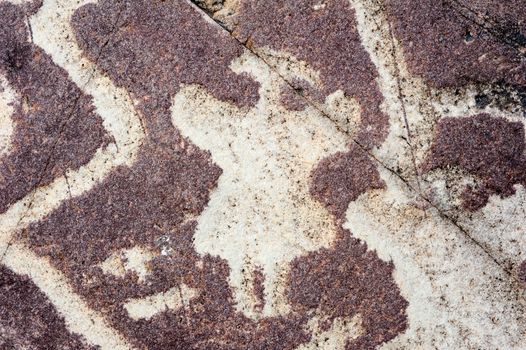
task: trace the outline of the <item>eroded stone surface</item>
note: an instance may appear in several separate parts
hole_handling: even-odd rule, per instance
[[[373,348],[394,338],[405,331],[408,325],[405,311],[407,307],[407,302],[399,293],[397,286],[391,277],[394,266],[379,260],[375,252],[367,250],[367,246],[351,236],[351,232],[340,229],[338,239],[333,247],[315,252],[294,261],[291,271],[291,286],[290,297],[294,310],[313,309],[326,317],[327,324],[321,326],[325,329],[338,317],[350,317],[358,314],[362,319],[363,333],[355,339],[349,339],[346,343],[346,348]]]

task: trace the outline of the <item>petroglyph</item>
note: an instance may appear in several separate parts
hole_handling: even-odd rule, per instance
[[[223,169],[217,188],[212,194],[207,207],[199,219],[194,243],[198,252],[217,255],[227,260],[231,269],[230,282],[235,291],[239,309],[252,317],[256,317],[256,311],[245,306],[250,298],[251,290],[243,287],[243,271],[247,273],[260,266],[264,272],[266,298],[262,316],[283,314],[289,311],[283,297],[274,293],[284,290],[276,285],[286,276],[286,266],[291,260],[305,252],[329,246],[335,237],[335,229],[327,212],[309,196],[309,174],[320,160],[333,153],[345,150],[346,138],[331,123],[315,114],[310,108],[298,113],[287,112],[280,106],[276,88],[272,82],[278,79],[249,53],[233,63],[234,71],[248,73],[260,82],[260,100],[254,108],[246,111],[215,100],[197,87],[188,87],[176,95],[172,109],[174,125],[187,137],[199,147],[210,151],[213,161]],[[243,262],[247,259],[251,262],[247,265]]]

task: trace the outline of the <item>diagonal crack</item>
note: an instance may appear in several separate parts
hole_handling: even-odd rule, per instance
[[[83,86],[79,86],[80,92],[73,102],[71,109],[63,123],[60,125],[58,134],[51,145],[48,156],[41,172],[33,187],[36,189],[40,186],[47,171],[50,165],[57,146],[72,119],[75,117],[78,105],[80,100],[83,96],[84,87],[90,83],[94,75],[96,67],[96,64],[100,58],[105,47],[109,44],[115,33],[118,29],[117,25],[121,17],[122,10],[120,10],[117,15],[111,31],[109,34],[107,39],[100,48],[92,71]],[[26,218],[34,202],[35,193],[32,192],[29,202],[24,212],[18,220],[16,227],[18,227],[22,221]],[[15,235],[10,237],[10,238],[0,258],[0,264],[1,264],[15,240]],[[26,20],[28,25],[31,43],[33,43],[33,33],[29,18],[26,16]],[[67,183],[68,182],[67,177],[65,177]]]
[[[201,8],[196,2],[196,0],[185,0],[190,4],[198,11],[209,18],[223,30],[227,32],[232,38],[258,58],[274,73],[280,77],[292,90],[299,97],[307,104],[333,123],[336,129],[351,138],[351,141],[359,147],[381,166],[401,180],[410,190],[436,210],[441,217],[452,224],[470,241],[478,247],[515,282],[519,282],[516,276],[503,264],[498,260],[486,246],[478,241],[452,217],[448,215],[442,210],[420,190],[420,181],[417,181],[417,188],[411,185],[409,181],[396,171],[388,166],[375,156],[372,151],[350,136],[348,132],[344,130],[325,112],[319,108],[310,100],[302,94],[297,91],[290,82],[275,69],[272,65],[259,55],[245,43],[236,38],[231,30],[227,28],[219,21],[214,18],[212,13]],[[406,126],[408,134],[408,143],[411,148],[410,133],[408,124],[407,115],[404,113],[404,122]],[[398,67],[397,70],[397,79],[399,86],[399,99],[402,93]],[[415,171],[418,173],[413,151],[411,149]],[[391,41],[394,46],[394,38],[390,37]],[[402,98],[402,106],[405,106]]]
[[[385,169],[394,175],[400,180],[407,186],[409,190],[415,193],[428,204],[432,207],[438,212],[439,216],[448,221],[456,227],[461,232],[472,242],[488,255],[494,263],[500,267],[504,271],[514,280],[519,283],[519,281],[512,273],[512,271],[499,261],[486,246],[478,241],[463,227],[452,217],[448,215],[441,209],[430,199],[422,193],[418,191],[418,189],[413,187],[409,182],[396,171],[389,167],[376,157],[373,154],[369,153],[370,156]]]
[[[394,35],[391,24],[392,23],[388,22],[388,30],[391,47],[392,57],[393,58],[396,80],[398,99],[400,103],[402,111],[403,119],[407,134],[407,143],[409,147],[411,155],[411,159],[414,170],[417,183],[417,187],[419,195],[423,194],[422,193],[421,180],[421,175],[418,169],[415,152],[410,125],[408,120],[402,85],[400,75],[400,70],[397,59],[397,52]]]

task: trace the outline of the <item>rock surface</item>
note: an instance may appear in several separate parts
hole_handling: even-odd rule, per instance
[[[526,114],[526,12],[521,0],[503,2],[488,0],[411,1],[407,0],[308,0],[294,1],[220,0],[135,1],[0,0],[0,348],[5,349],[510,349],[526,349],[526,165],[524,121]]]

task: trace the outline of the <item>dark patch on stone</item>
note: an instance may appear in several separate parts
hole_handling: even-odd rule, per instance
[[[474,37],[470,30],[468,29],[466,32],[464,39],[466,43],[468,43],[474,40]]]
[[[518,90],[520,102],[523,110],[523,115],[526,119],[526,87],[522,87],[519,89]]]
[[[526,260],[522,262],[519,267],[518,277],[521,282],[526,284]]]
[[[47,298],[27,276],[18,275],[5,267],[0,266],[0,349],[61,349],[66,350],[95,349],[95,347],[89,346],[81,336],[70,332],[66,327],[64,319],[58,313],[55,308]]]
[[[110,304],[124,300],[122,296],[140,291],[140,287],[125,285],[137,283],[137,276],[128,276],[120,283],[112,277],[102,276],[102,271],[96,265],[102,262],[114,252],[140,245],[159,252],[159,240],[165,241],[187,239],[186,235],[182,233],[185,217],[199,215],[208,200],[208,192],[215,186],[221,170],[211,162],[209,155],[190,144],[181,145],[184,141],[174,136],[172,145],[144,144],[133,168],[120,167],[114,170],[103,183],[87,194],[69,201],[61,206],[42,222],[34,224],[20,234],[38,254],[50,256],[60,269],[70,275],[76,285],[83,285],[86,281],[82,275],[89,274],[95,278],[90,287],[84,286],[80,292],[89,295],[96,307],[109,307]],[[99,290],[99,281],[115,285],[111,292]],[[82,249],[78,249],[78,242],[83,242]]]
[[[15,110],[12,116],[14,127],[10,151],[0,158],[0,213],[5,212],[9,206],[26,195],[36,187],[48,184],[55,178],[62,175],[69,169],[77,169],[89,161],[97,149],[111,141],[104,131],[101,119],[95,114],[91,98],[83,94],[77,86],[70,81],[66,72],[54,64],[51,58],[41,49],[29,41],[29,31],[26,24],[26,14],[24,7],[2,2],[0,8],[0,71],[20,97],[19,101],[15,102]],[[34,11],[36,5],[32,4],[28,8]]]
[[[440,120],[435,132],[433,144],[423,166],[425,173],[437,169],[447,169],[451,167],[458,167],[470,174],[475,176],[482,182],[477,187],[469,186],[462,193],[464,209],[475,211],[486,205],[490,195],[496,194],[504,198],[515,194],[514,184],[521,184],[526,185],[526,161],[524,151],[524,125],[519,122],[511,122],[485,114],[480,114],[475,116],[464,118],[444,118]]]
[[[346,349],[374,349],[379,345],[392,339],[407,329],[408,323],[406,312],[408,303],[400,294],[399,289],[392,276],[394,268],[393,264],[385,262],[379,259],[375,252],[367,251],[367,246],[351,236],[351,233],[340,226],[337,239],[331,248],[325,248],[294,260],[292,264],[291,277],[291,287],[289,297],[295,311],[300,312],[304,310],[319,310],[331,321],[338,317],[352,317],[357,314],[361,315],[364,334],[353,340],[347,342]]]
[[[496,82],[489,87],[479,86],[479,91],[475,96],[475,103],[477,108],[483,109],[489,106],[497,109],[514,113],[518,112],[522,110],[524,115],[526,116],[526,87],[511,86],[501,82]]]
[[[486,94],[477,94],[475,97],[475,101],[477,108],[482,109],[483,109],[489,105],[491,101],[488,95]]]
[[[280,102],[287,110],[294,111],[303,111],[306,107],[306,103],[301,96],[303,89],[292,89],[289,85],[285,85],[281,87],[280,96]]]
[[[312,173],[312,182],[310,190],[312,196],[324,204],[335,217],[344,217],[347,208],[350,202],[355,200],[363,193],[370,189],[381,189],[385,188],[385,184],[381,179],[375,164],[365,152],[355,145],[347,152],[339,152],[326,158],[319,163]]]
[[[264,286],[265,278],[262,267],[258,267],[253,272],[253,292],[256,298],[257,302],[255,309],[260,312],[262,311],[265,305],[265,291]]]
[[[392,22],[394,35],[401,41],[410,71],[414,74],[424,77],[428,84],[436,88],[461,87],[471,83],[480,83],[489,84],[501,82],[511,86],[524,86],[526,82],[526,49],[524,36],[526,32],[526,8],[522,0],[513,0],[504,2],[497,0],[445,1],[425,0],[416,2],[411,0],[385,0],[388,19]],[[470,41],[465,41],[466,27],[471,37]]]
[[[347,342],[346,349],[374,349],[379,345],[392,339],[406,330],[408,326],[406,310],[409,303],[400,295],[400,291],[392,276],[394,265],[380,260],[375,252],[367,250],[367,245],[352,237],[351,231],[342,228],[345,221],[345,212],[350,202],[369,190],[385,188],[385,184],[381,179],[375,164],[365,152],[357,146],[352,146],[349,152],[344,153],[340,152],[321,161],[313,172],[310,191],[314,198],[323,203],[332,214],[338,229],[337,239],[330,248],[325,248],[295,259],[292,264],[290,298],[295,310],[314,309],[321,310],[331,323],[337,317],[351,317],[361,314],[364,334],[354,340]]]
[[[387,135],[389,126],[388,117],[379,109],[383,99],[376,83],[377,72],[362,44],[356,27],[355,14],[349,2],[345,0],[337,0],[325,2],[325,8],[314,11],[314,6],[319,4],[319,0],[291,1],[272,0],[268,1],[242,0],[239,6],[239,13],[236,19],[238,24],[234,29],[234,34],[242,42],[249,42],[252,47],[269,47],[274,50],[286,52],[307,63],[312,68],[319,72],[322,83],[313,99],[323,103],[325,97],[340,89],[348,96],[356,98],[362,109],[360,130],[357,135],[357,141],[367,147],[379,146]]]

